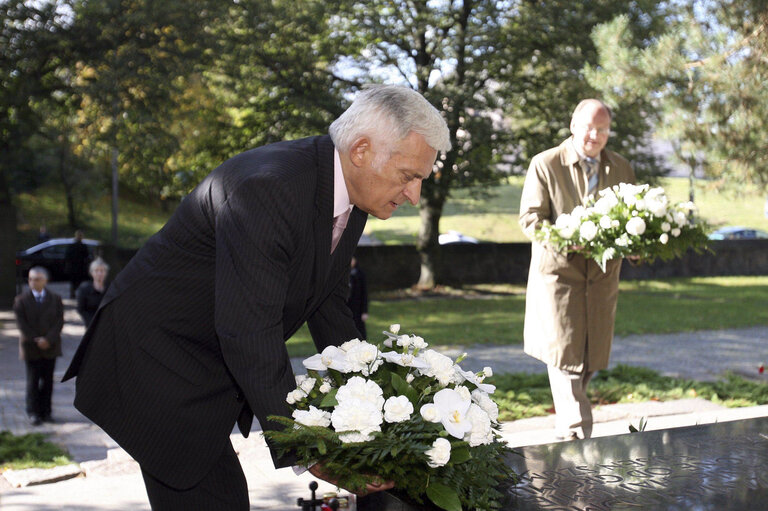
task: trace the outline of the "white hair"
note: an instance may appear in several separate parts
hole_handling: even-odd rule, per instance
[[[89,266],[89,273],[92,274],[95,269],[99,267],[103,267],[108,272],[110,267],[104,259],[100,257],[98,257],[92,261]]]
[[[374,138],[389,146],[408,136],[411,131],[422,135],[428,145],[437,151],[449,151],[451,147],[449,132],[445,121],[438,110],[433,106],[419,93],[409,87],[389,85],[372,85],[364,88],[354,100],[350,107],[330,125],[329,133],[337,149],[343,152],[349,151],[355,140],[362,136]]]

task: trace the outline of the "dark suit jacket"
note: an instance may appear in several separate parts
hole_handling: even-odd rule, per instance
[[[246,436],[254,413],[265,430],[277,426],[266,419],[269,414],[291,415],[284,398],[296,386],[284,342],[307,320],[318,351],[358,336],[345,300],[351,256],[364,227],[368,215],[355,207],[335,253],[330,254],[333,204],[333,145],[328,135],[260,147],[234,157],[216,169],[184,199],[166,225],[150,239],[112,283],[64,378],[77,375],[75,406],[107,432],[151,474],[174,488],[188,488],[200,481],[223,450],[236,420]]]
[[[55,358],[62,355],[61,346],[61,333],[63,326],[63,307],[61,297],[47,289],[42,304],[38,304],[31,290],[28,289],[15,298],[13,307],[20,333],[19,345],[20,359],[30,361]],[[37,337],[46,337],[51,347],[42,351],[34,340]]]

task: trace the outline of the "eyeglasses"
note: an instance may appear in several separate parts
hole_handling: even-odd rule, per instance
[[[592,134],[593,131],[595,134],[601,136],[605,136],[610,135],[611,131],[610,128],[598,128],[586,125],[580,125],[580,128],[588,134]]]

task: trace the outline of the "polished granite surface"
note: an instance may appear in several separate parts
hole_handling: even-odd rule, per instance
[[[743,511],[768,509],[768,417],[753,419],[600,438],[517,448],[516,454],[509,457],[509,463],[521,477],[519,484],[509,491],[511,500],[505,509],[534,510],[602,511],[617,510]]]
[[[535,510],[562,511],[749,511],[768,510],[768,417],[567,442],[521,447],[508,457],[508,463],[521,477],[520,482],[507,490],[510,499],[502,509],[529,511]],[[415,505],[407,500],[386,492],[358,500],[358,511],[409,511],[434,508]]]

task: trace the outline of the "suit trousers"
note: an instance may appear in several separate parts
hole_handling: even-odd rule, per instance
[[[556,435],[565,438],[573,437],[574,433],[578,438],[591,438],[593,422],[590,402],[587,396],[587,387],[594,373],[585,369],[581,372],[575,372],[564,370],[554,366],[548,365],[548,373],[556,415]]]
[[[224,451],[211,470],[201,481],[191,488],[180,490],[168,486],[142,469],[143,477],[152,511],[180,511],[185,510],[208,511],[247,511],[250,506],[246,479],[232,444],[228,442]]]
[[[35,416],[41,418],[47,418],[51,416],[51,407],[53,384],[53,378],[56,360],[55,358],[47,359],[26,360],[26,412],[30,417]]]

